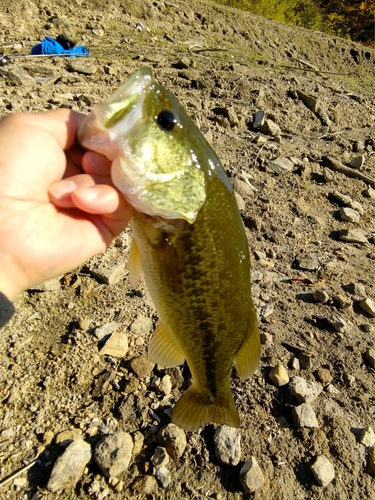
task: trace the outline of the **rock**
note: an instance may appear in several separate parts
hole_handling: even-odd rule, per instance
[[[292,161],[285,157],[280,156],[276,159],[272,161],[269,162],[269,168],[275,173],[280,175],[293,170],[294,166],[293,162]]]
[[[315,270],[319,268],[320,264],[318,258],[316,254],[310,254],[301,254],[297,256],[296,257],[296,262],[298,265],[300,269],[309,270]]]
[[[368,243],[367,239],[364,235],[361,230],[357,229],[342,229],[339,236],[340,240],[352,243]]]
[[[319,383],[320,382],[323,386],[329,385],[332,381],[332,376],[329,370],[324,368],[323,368],[316,370],[314,373],[315,377]]]
[[[47,485],[47,489],[52,492],[56,492],[64,489],[71,490],[80,479],[88,462],[90,461],[92,454],[90,445],[81,439],[78,439],[69,445],[61,456],[56,460],[49,480]]]
[[[333,384],[329,384],[326,388],[326,390],[329,394],[338,395],[340,394],[340,390],[337,389]]]
[[[138,336],[143,336],[147,334],[151,331],[153,324],[153,322],[151,318],[143,316],[140,313],[130,326],[130,328],[131,332]]]
[[[298,356],[299,356],[300,367],[303,369],[311,369],[312,363],[312,357],[308,354],[304,352],[300,352]]]
[[[278,136],[281,134],[281,130],[279,126],[274,122],[270,119],[266,119],[262,125],[260,127],[260,131],[265,134],[267,135],[274,136],[272,137]]]
[[[90,274],[100,282],[108,285],[112,285],[122,277],[124,276],[125,270],[125,263],[121,263],[111,267],[102,266],[94,269],[90,269]]]
[[[68,430],[62,431],[57,434],[55,439],[55,443],[62,447],[66,448],[68,446],[74,441],[79,440],[82,436],[82,430],[80,429],[75,428]]]
[[[183,56],[178,62],[174,64],[174,67],[178,69],[188,69],[191,65],[192,63],[190,58],[186,56]]]
[[[74,58],[68,62],[67,69],[68,71],[75,72],[87,75],[92,75],[96,73],[97,69],[90,61],[83,60],[83,58],[79,57],[78,58]]]
[[[130,363],[130,366],[133,372],[140,378],[144,378],[148,376],[152,371],[155,365],[155,363],[150,360],[147,356],[143,355],[140,356],[132,359]]]
[[[134,456],[138,455],[141,451],[144,443],[144,436],[141,431],[136,431],[133,435],[133,448],[132,452],[133,456]]]
[[[191,81],[195,81],[199,80],[200,76],[200,75],[199,71],[192,69],[187,69],[180,72],[179,71],[179,76],[184,79]]]
[[[245,207],[245,203],[242,197],[236,192],[234,192],[237,203],[238,208],[240,211],[244,210]]]
[[[335,473],[334,468],[330,461],[323,455],[319,455],[314,464],[310,467],[313,474],[314,474],[315,478],[320,486],[326,487],[335,477]]]
[[[118,432],[106,436],[99,441],[95,448],[94,457],[96,462],[106,477],[118,476],[128,468],[131,459],[133,447],[133,441],[131,437],[127,432],[121,431],[116,431]]]
[[[269,374],[269,377],[274,385],[277,387],[280,387],[289,383],[289,376],[286,369],[280,363],[273,368]]]
[[[59,277],[50,279],[36,285],[33,285],[30,289],[30,290],[39,291],[56,291],[61,290],[61,285],[60,281],[62,277],[61,276]]]
[[[370,186],[369,186],[361,193],[366,197],[371,199],[375,199],[375,189],[374,189]]]
[[[375,369],[375,348],[368,348],[365,353],[365,358],[371,367]]]
[[[169,456],[165,447],[158,446],[155,451],[151,459],[152,464],[156,467],[162,467],[168,465],[169,461]]]
[[[241,180],[241,179],[236,178],[232,181],[235,192],[237,192],[242,198],[253,197],[254,193],[252,189],[246,182]]]
[[[370,315],[373,317],[375,317],[375,303],[372,299],[368,298],[365,298],[367,299],[361,301],[359,305],[360,305],[360,307]]]
[[[367,296],[366,290],[363,284],[359,283],[348,283],[350,284],[344,286],[345,290],[346,290],[353,295],[354,295],[354,300],[361,301],[359,300],[364,300]]]
[[[241,74],[247,74],[249,71],[249,67],[238,63],[235,63],[231,65],[230,68],[234,73]]]
[[[335,181],[335,177],[332,171],[326,167],[324,167],[323,170],[323,176],[326,182],[331,183]]]
[[[132,486],[132,490],[136,493],[147,495],[151,495],[151,494],[156,492],[158,488],[157,479],[156,481],[155,477],[148,475],[146,475],[139,478],[134,482]]]
[[[264,478],[263,474],[255,457],[252,456],[243,466],[240,471],[240,481],[245,491],[246,492],[253,493],[262,487],[264,483]]]
[[[314,410],[310,404],[304,403],[294,408],[293,408],[292,412],[295,426],[297,427],[318,428],[319,426]]]
[[[171,473],[165,466],[161,466],[163,467],[158,468],[155,473],[156,476],[163,488],[167,488],[170,484],[172,478]]]
[[[0,76],[4,77],[11,85],[26,87],[29,87],[35,85],[36,81],[24,68],[18,66],[9,69],[1,68],[0,66]]]
[[[327,292],[323,290],[319,289],[317,289],[313,292],[312,296],[315,302],[320,303],[324,303],[328,301],[329,300],[329,296]]]
[[[344,309],[349,308],[352,304],[352,300],[346,296],[339,294],[335,297],[339,304],[342,309]]]
[[[340,214],[341,220],[350,221],[348,222],[358,223],[360,220],[360,215],[357,211],[347,207],[341,207],[340,210]]]
[[[356,157],[351,160],[350,165],[351,167],[356,169],[361,170],[364,165],[365,161],[365,156],[363,155],[361,155]]]
[[[215,455],[218,460],[223,464],[235,466],[239,463],[241,454],[241,447],[240,443],[241,437],[239,429],[225,425],[221,425],[216,428],[213,440],[215,447]]]
[[[107,335],[109,335],[115,331],[118,327],[120,325],[116,322],[110,322],[108,323],[103,325],[95,329],[95,336],[100,340],[104,339]]]
[[[375,474],[375,446],[372,446],[368,448],[367,466],[366,469],[367,473],[371,474]]]
[[[374,431],[370,425],[362,430],[359,440],[360,443],[367,447],[374,446],[375,446],[375,435]]]
[[[296,376],[291,379],[289,386],[289,390],[290,394],[296,398],[299,403],[310,403],[315,400],[322,391],[322,386],[315,382],[308,381],[301,377]]]
[[[314,96],[309,95],[297,89],[296,92],[298,96],[298,97],[304,104],[304,105],[314,113],[316,113],[318,109],[318,99]]]
[[[264,111],[260,110],[261,111],[258,111],[254,114],[253,121],[252,125],[254,129],[256,129],[260,127],[264,124],[265,116],[265,115]]]
[[[159,387],[160,391],[166,396],[170,394],[172,389],[172,385],[171,378],[169,375],[165,375],[161,380]]]
[[[166,448],[168,453],[172,459],[179,459],[183,454],[185,450],[186,446],[186,436],[185,432],[174,424],[171,423],[166,426],[160,429],[157,435],[157,439],[160,445]]]
[[[336,314],[333,314],[325,319],[332,325],[337,332],[345,332],[347,329],[347,325],[343,318],[342,318]]]
[[[108,355],[121,358],[125,356],[128,350],[128,340],[127,335],[121,332],[114,331],[110,336],[103,347],[99,352],[99,355]]]

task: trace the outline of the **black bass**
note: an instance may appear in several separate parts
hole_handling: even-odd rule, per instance
[[[101,104],[96,105],[79,130],[78,139],[84,147],[106,155],[112,162],[111,172],[112,180],[135,210],[132,220],[133,240],[129,255],[129,282],[135,287],[142,270],[160,320],[149,345],[149,358],[166,367],[178,366],[186,360],[192,374],[192,384],[175,406],[172,413],[172,422],[187,430],[195,430],[210,422],[214,422],[239,427],[240,422],[230,387],[233,361],[240,378],[250,377],[258,364],[260,352],[260,338],[251,293],[248,243],[232,187],[219,160],[197,128],[184,111],[175,97],[155,80],[149,68],[142,68]]]

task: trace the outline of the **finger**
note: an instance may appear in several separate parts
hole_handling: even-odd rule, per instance
[[[126,208],[125,214],[128,213],[127,203],[121,194],[116,189],[109,185],[102,184],[88,187],[80,187],[73,192],[71,199],[76,207],[88,213],[94,214],[107,215],[114,218],[122,217],[122,212],[125,206]]]
[[[48,192],[50,200],[54,205],[63,208],[71,208],[76,207],[72,200],[72,193],[78,188],[85,188],[95,186],[96,180],[92,176],[85,174],[80,174],[52,183],[50,186]]]
[[[82,158],[82,166],[84,170],[87,174],[96,175],[110,175],[111,162],[108,158],[101,154],[91,151],[87,151]]]

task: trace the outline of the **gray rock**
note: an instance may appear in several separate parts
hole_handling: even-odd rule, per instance
[[[87,75],[93,75],[97,70],[96,66],[95,66],[89,61],[83,59],[83,58],[79,57],[78,58],[74,58],[68,63],[67,68],[68,71],[75,72]]]
[[[321,303],[325,303],[326,302],[329,300],[329,296],[327,292],[323,290],[319,289],[317,289],[313,292],[312,296],[315,302]]]
[[[108,355],[121,358],[125,356],[128,350],[128,340],[127,335],[121,332],[114,331],[110,336],[103,347],[99,352],[99,355]]]
[[[370,315],[373,317],[375,317],[375,301],[369,298],[365,298],[367,299],[361,301],[359,305],[360,305],[360,307]]]
[[[367,447],[375,446],[375,435],[374,431],[370,425],[362,430],[359,440],[360,443]]]
[[[239,463],[241,454],[241,448],[240,441],[241,437],[239,429],[225,425],[221,425],[216,428],[213,441],[215,446],[215,455],[218,460],[222,463],[227,465],[231,465],[235,466]]]
[[[365,353],[365,358],[371,367],[375,369],[375,348],[368,348]]]
[[[363,155],[361,155],[356,157],[351,160],[350,165],[351,167],[356,169],[361,170],[364,165],[365,161],[365,156]]]
[[[326,167],[324,167],[323,170],[323,176],[326,182],[330,183],[334,182],[335,178],[335,177],[332,171]]]
[[[344,229],[340,231],[340,235],[339,236],[340,240],[352,243],[368,243],[368,241],[361,230],[357,229]]]
[[[61,290],[61,285],[60,281],[62,277],[62,276],[59,277],[50,279],[36,285],[33,285],[30,289],[30,290],[41,291],[56,291]]]
[[[270,119],[266,119],[262,125],[260,126],[260,130],[263,134],[274,136],[272,137],[278,136],[281,134],[281,130],[279,126],[274,122]]]
[[[187,69],[180,72],[179,71],[179,76],[184,79],[191,81],[195,81],[199,80],[200,76],[200,75],[199,71],[192,69]]]
[[[168,453],[173,459],[177,459],[181,457],[185,451],[186,445],[186,436],[185,432],[174,424],[171,423],[166,426],[160,429],[157,435],[157,439],[160,445],[166,448]]]
[[[304,104],[304,105],[314,113],[316,113],[318,109],[318,99],[314,96],[309,95],[299,90],[296,90],[298,97]]]
[[[296,261],[300,269],[309,270],[315,270],[319,268],[320,264],[318,258],[316,254],[310,254],[301,254],[296,257]]]
[[[244,181],[240,180],[242,179],[235,178],[233,181],[233,185],[234,189],[242,198],[253,197],[254,193],[250,186]]]
[[[264,483],[264,478],[263,474],[255,457],[252,456],[243,466],[240,471],[240,481],[245,491],[246,492],[253,493],[262,487]]]
[[[62,447],[67,448],[72,442],[77,440],[81,438],[82,436],[82,430],[80,429],[74,428],[68,430],[62,431],[57,434],[55,438],[55,443]]]
[[[90,269],[90,274],[94,277],[100,282],[108,285],[112,285],[122,277],[124,276],[125,272],[125,263],[121,263],[111,267],[102,266],[94,269]]]
[[[147,356],[143,355],[140,356],[132,359],[130,363],[130,366],[133,372],[140,378],[144,378],[148,376],[152,371],[155,365],[155,363],[150,360]]]
[[[299,356],[299,360],[301,369],[311,369],[312,365],[312,356],[304,352],[300,352],[298,356]]]
[[[110,322],[108,323],[103,325],[95,329],[95,336],[100,340],[114,332],[118,327],[119,326],[117,322]]]
[[[334,479],[335,475],[334,467],[328,459],[323,455],[318,456],[314,464],[311,466],[311,470],[315,477],[319,485],[325,487]]]
[[[101,439],[96,446],[94,454],[95,461],[98,465],[106,477],[118,476],[128,468],[131,459],[133,447],[133,441],[130,435],[127,432],[119,431],[113,434],[108,435]]]
[[[318,383],[309,381],[299,376],[294,376],[291,380],[288,387],[290,394],[296,398],[299,403],[310,403],[315,400],[322,391],[322,386]]]
[[[375,199],[375,189],[374,189],[370,186],[369,186],[361,193],[366,197],[371,199]]]
[[[333,314],[325,319],[332,325],[337,332],[345,332],[347,329],[347,325],[344,319],[340,317],[340,316],[336,314]]]
[[[350,307],[352,305],[352,301],[349,297],[339,294],[335,297],[339,304],[342,309],[346,309]]]
[[[310,404],[305,403],[293,408],[292,412],[295,426],[297,427],[318,428],[319,424],[315,414],[314,410]]]
[[[341,220],[350,221],[348,222],[358,223],[360,220],[360,214],[355,210],[351,208],[345,207],[341,207],[340,210],[340,214]]]
[[[252,125],[254,129],[256,129],[260,127],[264,124],[265,116],[265,115],[264,111],[260,110],[261,111],[258,111],[254,114],[253,123]]]
[[[367,473],[371,474],[375,474],[375,446],[372,446],[368,448],[367,466],[366,469]]]
[[[155,474],[156,476],[163,488],[167,488],[170,485],[172,477],[171,478],[171,473],[165,466],[161,466],[156,470]]]
[[[269,374],[269,377],[272,382],[276,387],[280,387],[285,385],[289,383],[289,376],[287,371],[284,367],[283,365],[279,364],[273,368]]]
[[[169,461],[169,456],[165,447],[158,446],[155,451],[152,457],[151,456],[151,461],[152,463],[156,468],[161,467],[168,465]]]
[[[294,165],[292,161],[285,157],[281,156],[276,159],[272,161],[269,162],[269,168],[275,173],[280,175],[293,170],[294,169]]]
[[[153,323],[151,318],[139,314],[137,317],[130,326],[130,328],[131,332],[138,336],[143,336],[147,334],[151,331]]]
[[[81,477],[87,464],[90,461],[92,454],[90,445],[81,439],[78,439],[69,445],[61,456],[56,460],[49,480],[47,485],[47,489],[52,492],[56,492],[65,489],[67,490],[72,489]]]
[[[345,290],[346,290],[354,296],[354,300],[364,300],[367,296],[366,290],[363,284],[359,283],[348,283],[350,284],[344,286]]]

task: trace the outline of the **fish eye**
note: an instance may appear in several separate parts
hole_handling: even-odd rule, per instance
[[[173,129],[177,123],[177,119],[171,111],[165,110],[161,111],[157,117],[157,121],[160,126],[164,129],[168,131],[174,130]]]

